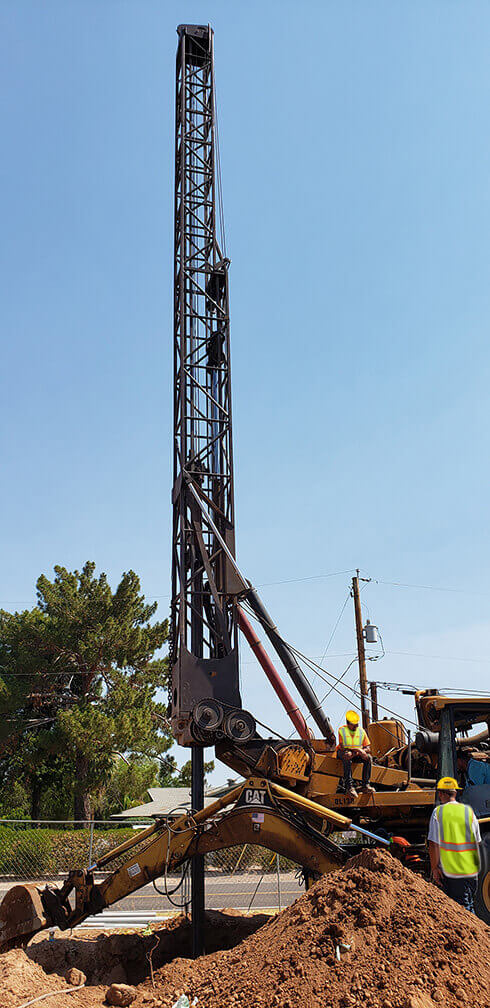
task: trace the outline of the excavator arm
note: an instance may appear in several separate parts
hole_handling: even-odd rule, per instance
[[[206,808],[194,814],[186,812],[172,822],[161,819],[104,855],[86,870],[73,870],[60,887],[40,889],[33,885],[15,886],[5,896],[0,907],[0,949],[26,943],[36,933],[48,927],[57,926],[64,930],[80,924],[90,915],[96,914],[156,879],[174,871],[197,855],[241,844],[251,843],[266,847],[299,863],[310,876],[317,876],[341,866],[347,858],[347,852],[321,831],[326,827],[340,831],[352,828],[369,836],[368,832],[352,825],[351,820],[265,778],[251,777]],[[95,875],[118,860],[118,866],[101,882],[95,882]]]

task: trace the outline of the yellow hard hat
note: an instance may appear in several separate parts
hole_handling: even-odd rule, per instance
[[[349,723],[358,724],[360,719],[359,715],[356,711],[350,710],[346,712],[346,721]]]
[[[437,783],[437,790],[449,791],[460,790],[461,789],[456,780],[452,777],[446,776],[448,777],[442,777]]]

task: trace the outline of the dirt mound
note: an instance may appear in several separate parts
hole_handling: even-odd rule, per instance
[[[442,892],[405,868],[383,851],[366,850],[337,872],[325,877],[290,907],[258,929],[266,915],[243,916],[232,912],[208,914],[207,940],[209,954],[196,961],[189,960],[190,926],[184,918],[177,918],[152,935],[118,934],[36,941],[25,952],[17,950],[0,955],[0,1008],[18,1008],[30,999],[52,990],[54,995],[41,1004],[47,1008],[92,1008],[103,1005],[109,983],[137,983],[139,992],[132,1008],[169,1008],[183,992],[201,1008],[389,1008],[490,1008],[490,929],[448,899]],[[71,995],[57,993],[67,988],[64,976],[72,966],[87,974],[87,986]],[[150,983],[148,955],[151,949],[156,985]]]
[[[157,977],[158,993],[164,1006],[173,1004],[176,991],[182,991],[204,1008],[266,1008],[318,1008],[457,1008],[482,1008],[490,1005],[490,930],[426,881],[406,869],[385,852],[369,849],[351,860],[344,869],[324,877],[298,901],[238,947],[193,961],[180,959],[162,968]]]
[[[35,941],[27,950],[27,956],[41,966],[44,973],[53,974],[64,977],[70,968],[75,967],[85,972],[89,986],[123,983],[140,984],[148,977],[150,954],[154,970],[176,958],[190,956],[192,944],[190,920],[180,914],[149,935],[134,933],[118,933],[70,937],[49,941],[45,939]],[[206,912],[205,929],[206,948],[208,952],[231,948],[258,930],[271,918],[263,913],[245,915],[233,910]]]
[[[58,977],[54,978],[47,983],[47,978],[43,968],[28,957],[23,950],[16,949],[3,953],[0,957],[0,1003],[3,1008],[14,1008],[27,1000],[45,994],[47,990],[61,990],[66,989],[68,985],[63,979]],[[57,998],[53,997],[48,1002],[50,1008],[56,1008]]]
[[[149,935],[133,933],[89,934],[64,937],[61,932],[54,942],[41,937],[34,940],[26,950],[16,949],[0,955],[0,1008],[18,1008],[27,1001],[51,992],[51,996],[39,1004],[45,1008],[91,1008],[103,1005],[108,988],[111,984],[139,984],[150,976],[149,954],[155,970],[179,956],[191,955],[191,923],[185,916],[177,916]],[[270,918],[269,914],[257,913],[248,915],[232,910],[206,912],[205,933],[207,947],[211,952],[218,949],[230,949],[262,927]],[[71,970],[81,970],[86,976],[86,987],[69,995],[64,992],[71,986],[66,979]],[[155,1001],[156,992],[150,992],[142,986],[133,1008],[150,1008]]]

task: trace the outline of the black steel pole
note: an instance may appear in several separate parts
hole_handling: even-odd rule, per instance
[[[191,869],[191,902],[192,924],[192,956],[196,958],[204,953],[204,920],[205,898],[204,871],[204,855],[197,855],[192,858]],[[191,802],[192,810],[196,812],[204,807],[204,749],[199,746],[193,746],[191,752]]]

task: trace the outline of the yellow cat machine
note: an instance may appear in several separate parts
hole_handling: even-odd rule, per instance
[[[373,764],[374,793],[351,799],[337,793],[342,768],[333,750],[325,740],[254,739],[238,744],[222,739],[216,743],[216,754],[229,766],[248,775],[245,780],[205,809],[182,813],[176,820],[157,816],[155,823],[103,856],[86,870],[72,870],[60,887],[13,886],[0,905],[1,948],[28,941],[32,935],[46,927],[71,928],[158,878],[164,878],[200,855],[241,844],[259,844],[300,864],[309,880],[338,868],[366,843],[382,845],[420,872],[428,866],[425,843],[429,816],[434,805],[434,789],[414,783],[405,771]],[[473,737],[466,734],[472,725],[490,718],[489,702],[445,697],[432,691],[418,695],[417,701],[430,724],[431,738],[423,744],[435,745],[436,773],[457,772],[462,761],[468,770],[468,760],[459,756],[461,742],[470,742],[470,751],[484,753],[485,729]],[[489,859],[490,817],[480,816],[484,844],[477,904],[478,914],[490,923],[490,868]],[[480,788],[480,801],[489,802],[490,786],[469,784],[469,789]],[[96,882],[96,874],[109,872],[103,881]],[[348,842],[341,839],[346,832],[350,834]],[[369,727],[375,736],[376,722]]]
[[[219,164],[215,115],[213,33],[209,26],[181,25],[178,29],[176,81],[174,325],[174,391],[172,581],[169,713],[175,740],[192,751],[191,810],[173,821],[162,818],[83,870],[74,868],[60,887],[15,886],[0,906],[0,940],[4,947],[29,937],[48,925],[70,928],[154,880],[190,862],[192,875],[193,952],[202,951],[201,925],[204,896],[202,854],[246,842],[262,845],[299,863],[310,880],[341,865],[359,848],[341,840],[347,830],[360,842],[386,845],[413,863],[424,864],[424,840],[435,798],[432,778],[413,776],[400,753],[413,753],[398,723],[375,722],[369,726],[376,759],[372,771],[373,792],[354,799],[341,792],[342,766],[336,755],[336,738],[331,723],[300,665],[297,652],[284,640],[257,592],[236,564],[228,284],[230,262],[224,251],[216,169]],[[262,726],[243,706],[240,693],[238,633],[246,639],[294,725],[296,738],[264,737]],[[204,810],[203,750],[214,745],[218,758],[245,778],[236,788]],[[444,701],[421,695],[418,701],[420,721],[430,750],[437,735],[445,754],[448,744]],[[250,615],[267,638],[293,684],[292,697],[249,621]],[[469,719],[454,711],[454,723],[464,730]],[[259,472],[256,489],[259,512],[263,505]],[[311,717],[312,731],[298,705],[300,701]],[[356,602],[356,627],[360,635],[360,610]],[[365,695],[361,688],[361,709],[365,716]],[[299,339],[297,353],[304,353],[304,340]],[[270,506],[280,509],[281,493]],[[452,772],[444,755],[443,773]]]
[[[18,885],[11,888],[0,905],[0,946],[3,950],[14,945],[24,944],[37,932],[47,927],[72,928],[89,916],[98,913],[157,878],[163,878],[199,855],[239,844],[259,844],[300,863],[312,879],[338,868],[357,850],[355,846],[343,847],[327,835],[330,830],[351,830],[365,841],[385,845],[402,855],[405,848],[403,838],[383,840],[364,828],[356,826],[349,818],[304,797],[264,776],[253,776],[203,810],[186,813],[171,821],[157,818],[156,822],[96,861],[88,870],[72,870],[61,886],[41,889],[33,885]],[[109,871],[116,861],[120,864],[101,882],[95,882],[95,874]]]

